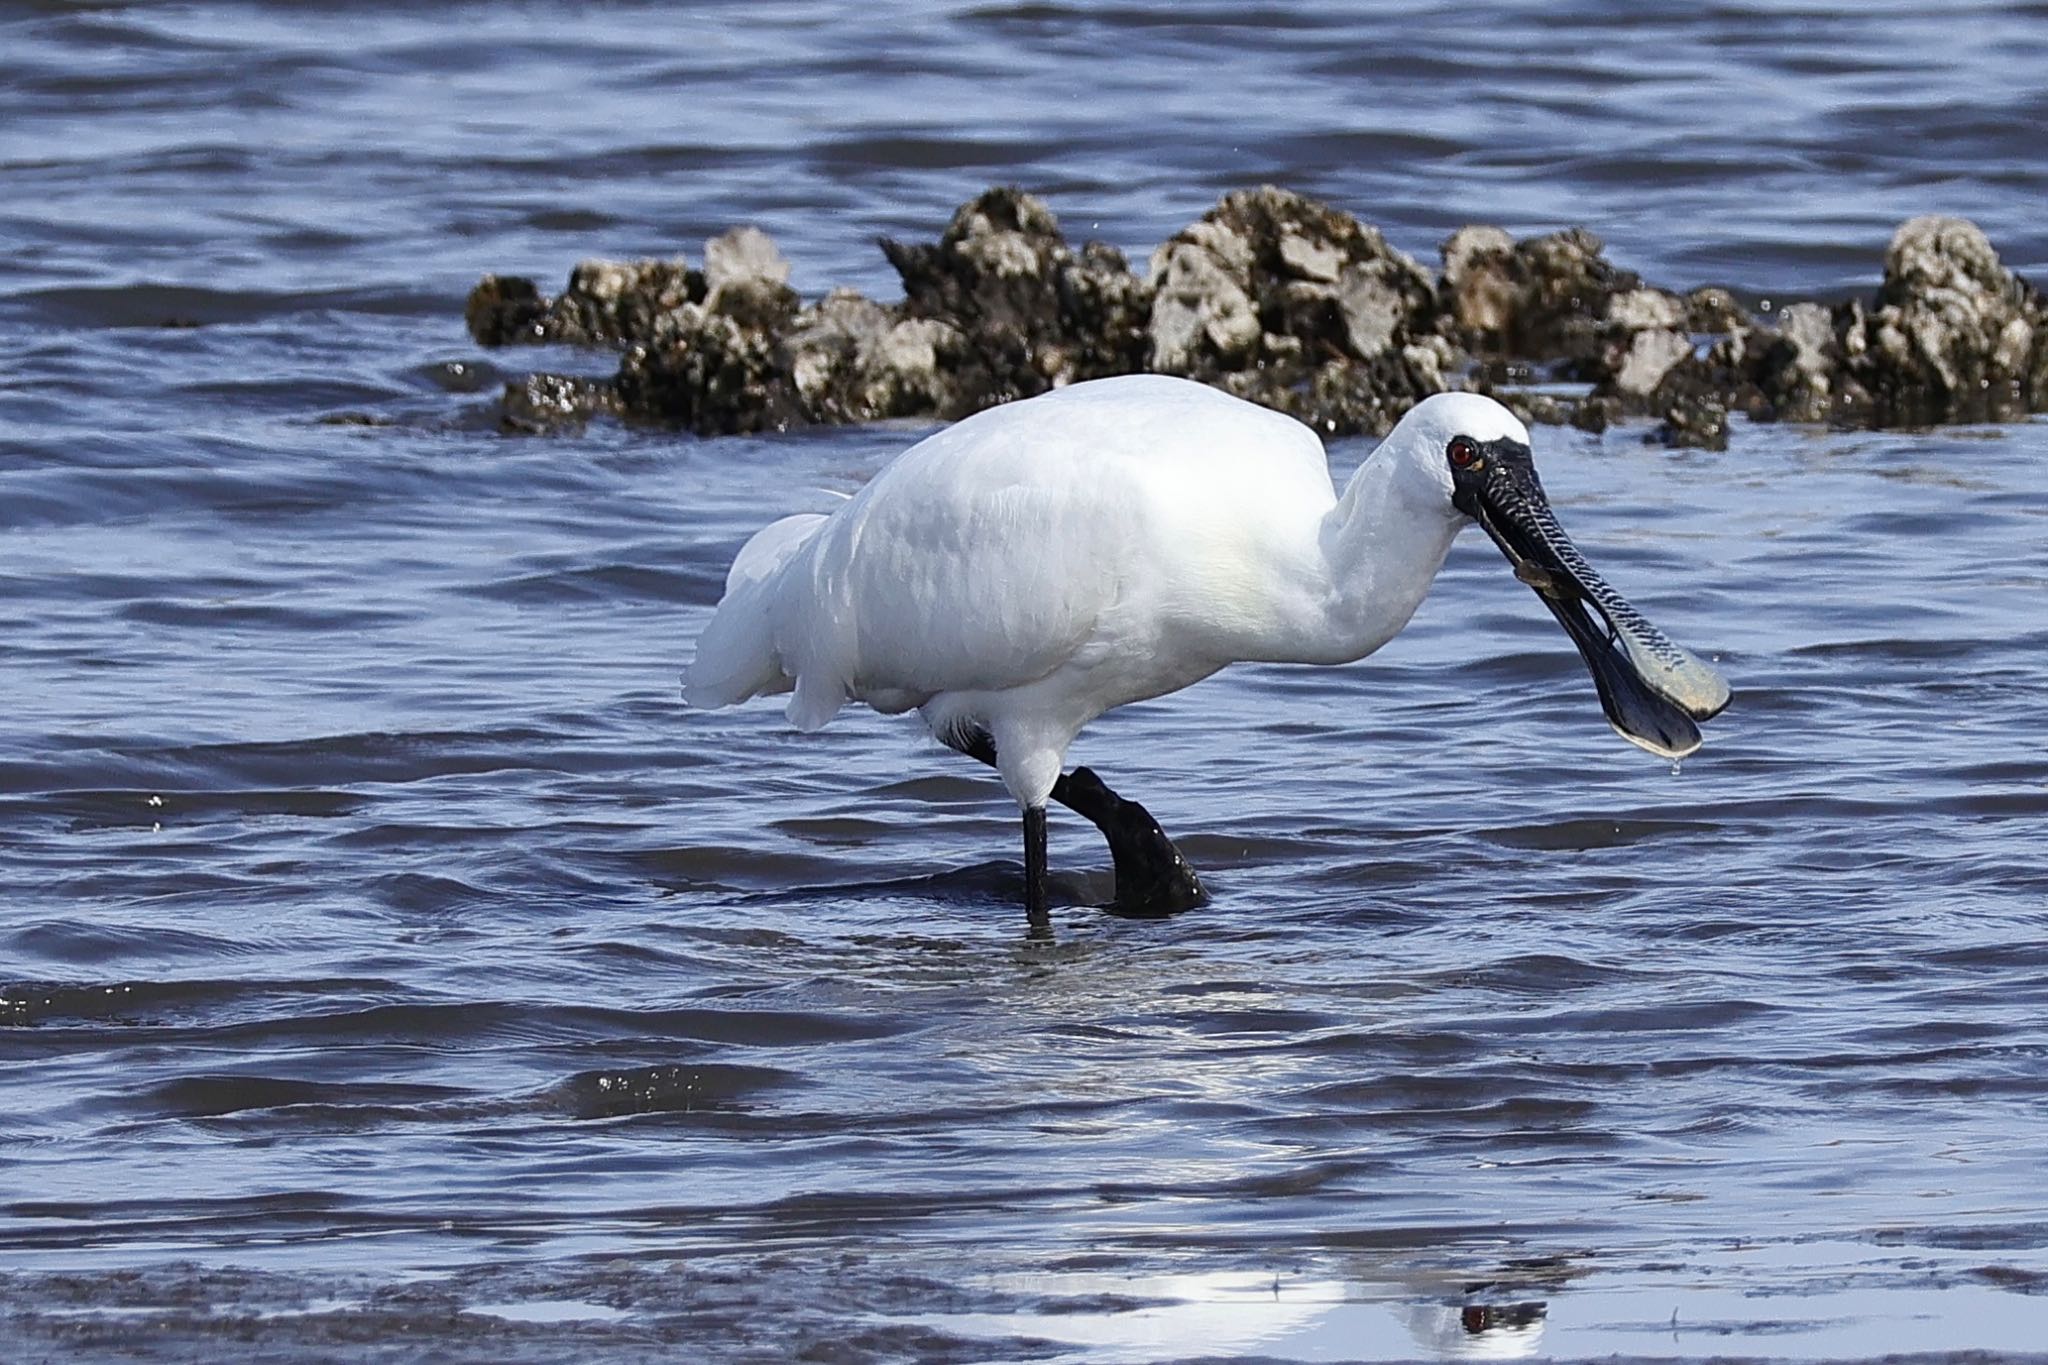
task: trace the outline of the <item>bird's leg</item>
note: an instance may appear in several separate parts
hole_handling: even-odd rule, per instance
[[[1046,810],[1042,805],[1028,808],[1023,812],[1027,919],[1034,928],[1048,927],[1050,921],[1047,892],[1047,849]]]
[[[1080,767],[1058,779],[1052,796],[1095,824],[1108,842],[1116,874],[1112,913],[1135,917],[1158,917],[1178,913],[1206,901],[1207,893],[1194,870],[1143,805],[1116,795],[1090,768]]]
[[[1193,868],[1141,804],[1120,797],[1090,769],[1083,767],[1062,775],[1051,790],[1051,798],[1093,822],[1109,844],[1115,871],[1115,897],[1108,909],[1115,914],[1138,917],[1165,916],[1189,909],[1208,898]],[[958,738],[951,747],[992,767],[998,762],[993,738],[977,728]],[[1027,874],[1029,878],[1030,815],[1027,811]],[[1038,809],[1041,831],[1044,812]]]

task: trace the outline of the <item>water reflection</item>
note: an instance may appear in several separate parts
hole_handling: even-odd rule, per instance
[[[1433,1358],[1448,1360],[1501,1360],[1526,1358],[1538,1353],[1547,1319],[1547,1306],[1539,1301],[1504,1304],[1474,1303],[1453,1304],[1416,1302],[1402,1305],[1396,1310],[1416,1345]]]
[[[1520,1359],[1536,1354],[1542,1346],[1547,1306],[1540,1302],[1497,1303],[1440,1299],[1408,1300],[1388,1297],[1399,1287],[1348,1284],[1340,1280],[1248,1271],[1211,1271],[1131,1276],[1064,1272],[999,1278],[990,1287],[996,1296],[1017,1300],[1013,1310],[918,1314],[912,1320],[968,1337],[1047,1339],[1086,1353],[1089,1359],[1112,1361],[1270,1353],[1307,1361],[1401,1357],[1413,1354],[1446,1361]]]

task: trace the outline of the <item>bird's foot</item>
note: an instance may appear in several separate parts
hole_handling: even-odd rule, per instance
[[[1155,918],[1177,914],[1203,903],[1209,897],[1195,871],[1142,804],[1116,796],[1090,769],[1082,767],[1066,777],[1070,794],[1087,807],[1110,845],[1115,872],[1115,896],[1105,911],[1122,917]]]
[[[1173,864],[1141,882],[1127,876],[1122,868],[1117,871],[1115,899],[1103,909],[1111,915],[1124,918],[1163,918],[1187,911],[1207,901],[1208,894],[1194,870],[1175,850]]]

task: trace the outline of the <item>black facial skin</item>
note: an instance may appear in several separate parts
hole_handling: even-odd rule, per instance
[[[1444,454],[1453,480],[1453,506],[1479,523],[1572,638],[1592,674],[1607,719],[1625,738],[1665,757],[1683,757],[1701,745],[1697,722],[1717,714],[1730,700],[1725,681],[1659,632],[1590,567],[1559,524],[1542,489],[1529,447],[1508,437],[1485,442],[1459,436],[1448,443]]]

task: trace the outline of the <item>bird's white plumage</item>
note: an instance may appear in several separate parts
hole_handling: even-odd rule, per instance
[[[1339,662],[1362,657],[1392,637],[1415,611],[1465,518],[1452,508],[1442,445],[1452,435],[1528,437],[1520,423],[1488,398],[1443,394],[1417,407],[1337,497],[1319,438],[1294,420],[1188,381],[1140,375],[1085,383],[972,416],[910,448],[834,513],[783,518],[743,547],[686,678],[689,703],[710,708],[793,688],[788,715],[802,729],[821,727],[850,699],[893,713],[919,707],[936,734],[975,724],[994,736],[1005,781],[1022,806],[1043,804],[1078,729],[1107,709],[1181,688],[1236,660]]]

